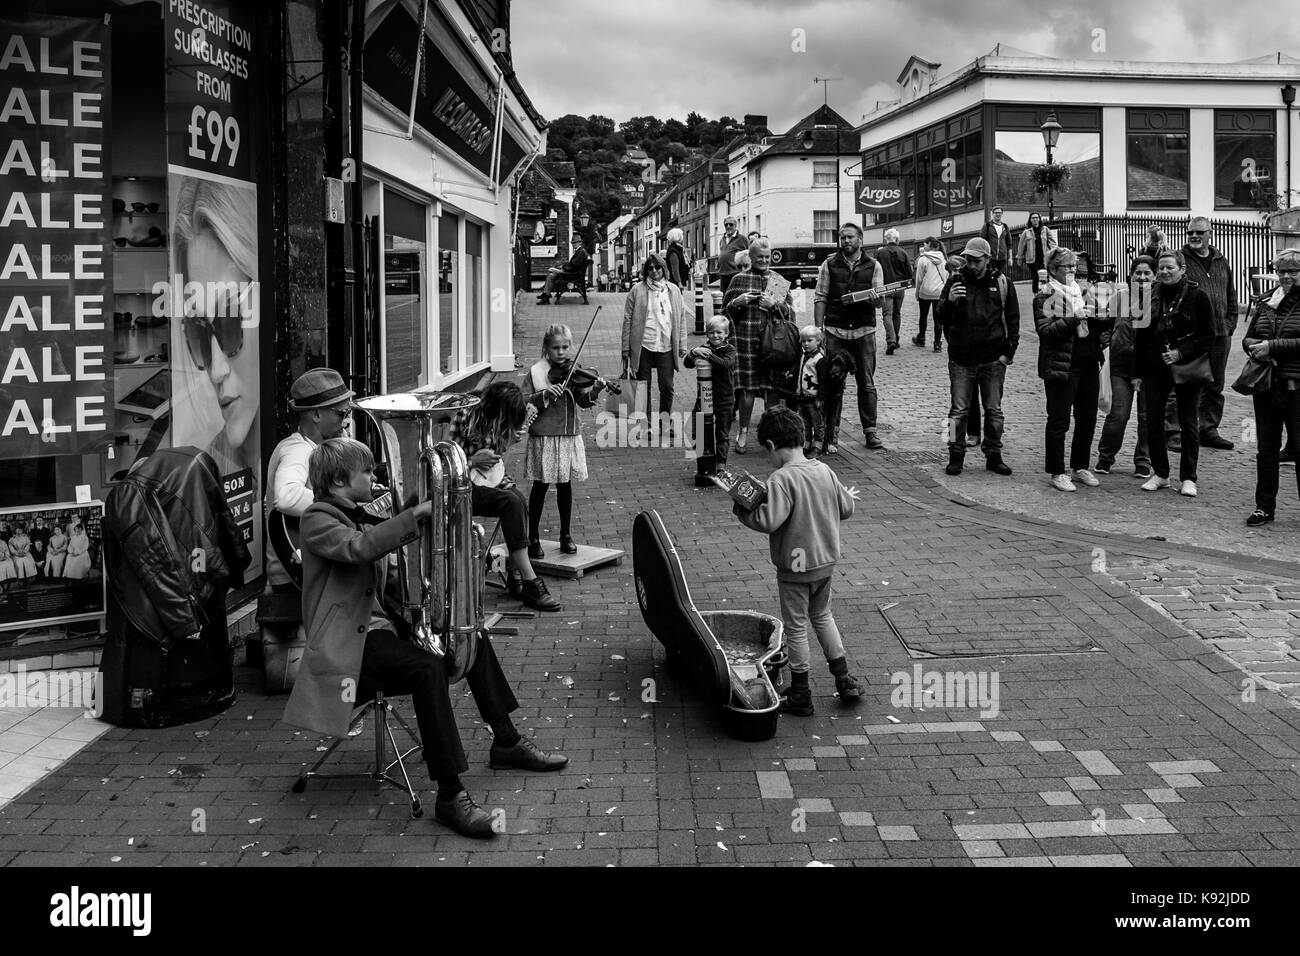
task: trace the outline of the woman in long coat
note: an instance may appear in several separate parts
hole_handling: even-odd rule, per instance
[[[665,260],[652,252],[643,265],[640,279],[627,294],[621,341],[623,368],[637,379],[646,382],[648,391],[652,372],[658,375],[659,413],[666,415],[671,413],[674,393],[674,375],[681,367],[686,354],[686,311],[680,289],[668,279]],[[648,396],[646,413],[651,410]]]
[[[732,320],[734,331],[733,338],[737,353],[735,379],[739,429],[735,448],[737,455],[746,453],[749,426],[756,397],[775,385],[768,370],[759,363],[757,355],[764,327],[769,317],[775,314],[787,320],[794,321],[794,310],[788,289],[780,302],[766,292],[771,264],[771,249],[768,240],[759,238],[749,245],[750,269],[736,275],[729,286],[723,304],[724,312]],[[765,397],[765,405],[771,405],[770,399]]]

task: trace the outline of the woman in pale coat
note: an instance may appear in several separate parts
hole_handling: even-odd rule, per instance
[[[675,284],[668,280],[666,264],[659,255],[651,253],[641,268],[641,278],[627,295],[622,333],[622,358],[625,377],[630,370],[638,381],[646,381],[648,390],[652,371],[658,373],[659,412],[666,415],[671,412],[674,392],[674,376],[686,355],[686,312],[681,292]]]
[[[68,556],[64,565],[63,577],[70,579],[83,579],[89,577],[92,567],[92,563],[90,555],[90,542],[80,521],[72,523],[69,537],[68,550]]]
[[[1050,228],[1043,223],[1041,215],[1036,211],[1029,215],[1026,226],[1021,233],[1017,247],[1016,258],[1031,271],[1033,294],[1039,293],[1039,271],[1045,269],[1048,255],[1058,244]]]

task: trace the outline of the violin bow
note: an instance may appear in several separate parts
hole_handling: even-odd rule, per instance
[[[589,336],[593,328],[597,317],[600,311],[603,306],[598,306],[587,329],[581,342],[570,363],[570,369],[562,385],[563,389],[567,389],[574,373],[578,367],[578,360]]]

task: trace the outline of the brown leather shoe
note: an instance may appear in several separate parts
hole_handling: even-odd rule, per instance
[[[510,747],[501,747],[494,743],[491,748],[489,766],[493,769],[501,769],[514,768],[542,772],[548,772],[562,769],[568,762],[567,756],[560,754],[549,754],[543,751],[527,738],[521,736],[518,742]]]
[[[523,581],[522,585],[521,596],[522,601],[529,607],[539,611],[560,611],[562,606],[550,593],[542,578],[538,577],[530,581]]]
[[[476,804],[467,791],[462,790],[453,797],[445,801],[440,798],[435,801],[435,818],[463,836],[479,839],[491,838],[496,835],[491,815]]]

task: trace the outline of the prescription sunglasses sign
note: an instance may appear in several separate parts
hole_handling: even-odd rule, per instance
[[[855,191],[855,207],[858,212],[876,214],[901,212],[903,208],[903,189],[898,179],[878,178],[858,180]]]
[[[109,430],[112,344],[109,260],[104,238],[109,212],[107,131],[110,127],[109,32],[102,18],[82,19],[42,16],[0,20],[0,460],[91,452]]]

